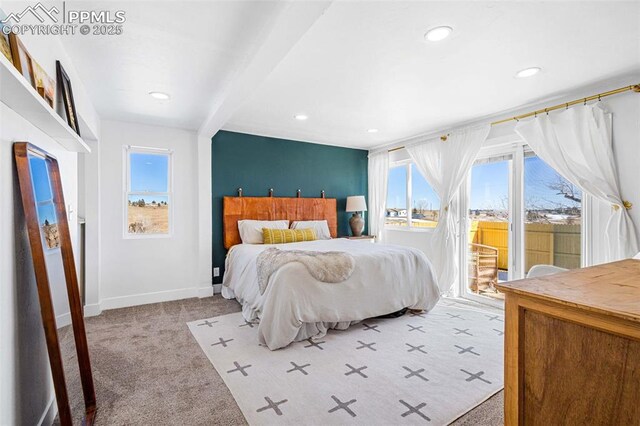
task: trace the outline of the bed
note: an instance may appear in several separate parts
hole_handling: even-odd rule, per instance
[[[235,298],[241,305],[245,321],[257,323],[260,342],[272,350],[284,347],[295,341],[323,337],[329,329],[346,329],[351,325],[365,319],[395,312],[405,308],[427,311],[434,307],[440,297],[436,281],[430,262],[421,251],[411,248],[338,238],[336,199],[316,198],[225,197],[223,201],[223,221],[225,246],[228,250],[221,294],[228,299]],[[354,257],[355,265],[349,278],[339,284],[317,281],[300,262],[287,263],[270,276],[266,289],[262,295],[258,285],[257,262],[259,254],[272,247],[285,251],[292,250],[323,252],[345,252]],[[280,244],[241,244],[237,222],[244,219],[263,220],[327,220],[333,239]]]

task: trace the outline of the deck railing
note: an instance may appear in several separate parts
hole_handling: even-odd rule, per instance
[[[581,251],[581,225],[577,224],[570,225],[562,224],[525,223],[525,267],[527,272],[532,266],[539,264],[550,264],[565,268],[571,269],[580,267]],[[498,265],[499,269],[508,269],[508,222],[499,222],[473,221],[477,226],[472,223],[470,241],[479,244],[487,245],[497,248],[499,252]]]
[[[580,267],[581,251],[581,224],[570,224],[525,223],[525,267],[527,272],[532,266],[539,264],[550,264],[565,268],[572,269]],[[499,250],[498,267],[504,270],[508,270],[508,222],[476,221],[471,221],[469,238],[469,242],[495,247]],[[413,220],[413,227],[434,228],[438,222],[428,221],[421,221]]]

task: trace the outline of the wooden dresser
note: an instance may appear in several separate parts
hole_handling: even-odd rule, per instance
[[[497,284],[498,288],[505,293],[505,425],[640,425],[640,260],[626,260],[549,276]]]

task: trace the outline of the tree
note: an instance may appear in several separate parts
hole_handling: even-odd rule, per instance
[[[138,199],[138,207],[145,207],[146,204],[144,199],[140,199],[139,201]]]
[[[572,184],[560,176],[558,175],[555,181],[547,184],[547,187],[552,190],[557,191],[557,195],[561,195],[565,198],[572,201],[578,203],[582,202],[581,196],[579,190]]]

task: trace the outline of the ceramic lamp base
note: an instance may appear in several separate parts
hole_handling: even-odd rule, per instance
[[[352,234],[352,235],[357,237],[361,236],[364,228],[364,221],[362,217],[361,217],[359,213],[354,213],[350,219],[349,222],[351,228]]]

